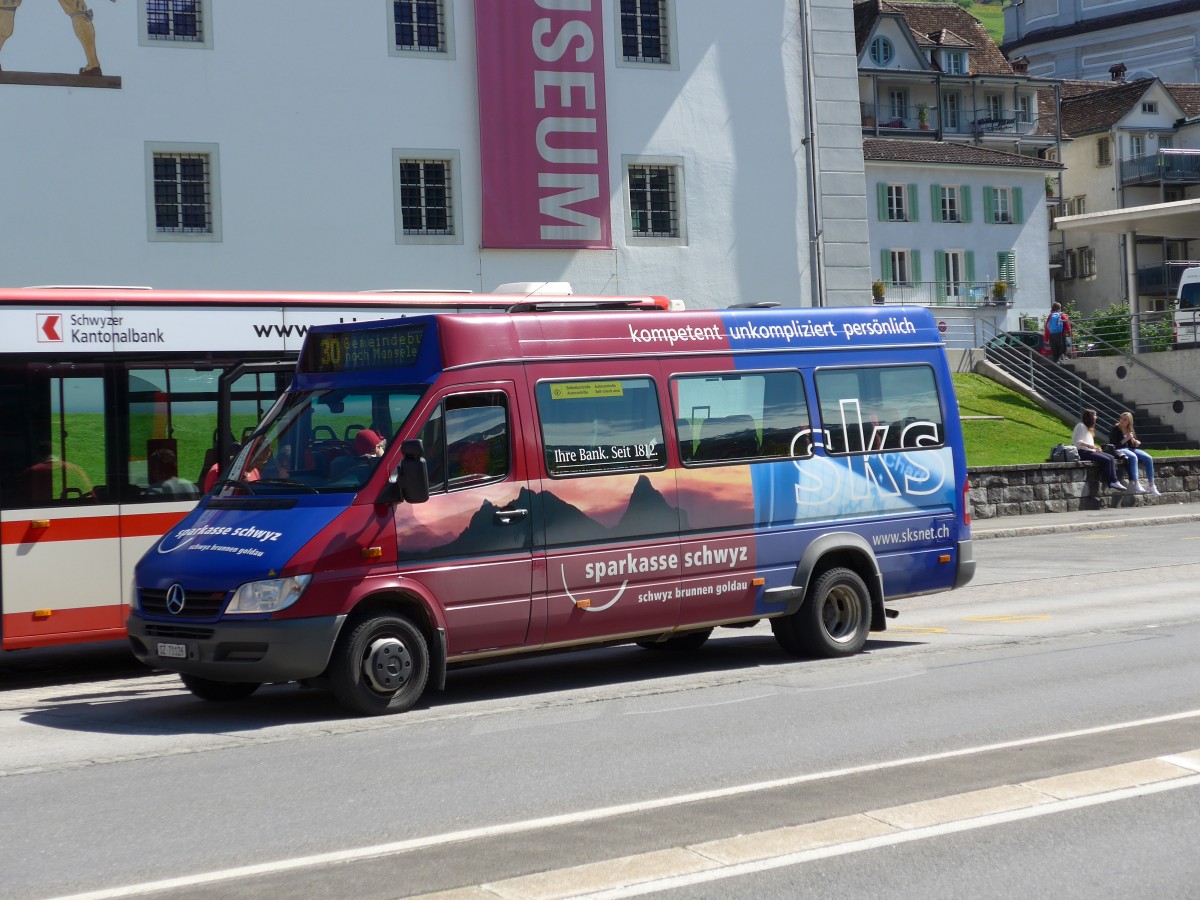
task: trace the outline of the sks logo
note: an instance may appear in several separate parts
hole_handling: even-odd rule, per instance
[[[858,401],[842,401],[842,425],[816,429],[804,429],[793,436],[790,451],[797,471],[796,502],[804,506],[820,505],[839,496],[861,501],[880,495],[903,496],[930,496],[941,490],[947,482],[946,458],[942,454],[910,452],[939,447],[940,425],[928,420],[907,419],[902,423],[864,423]],[[842,463],[826,457],[809,455],[803,451],[810,442],[832,453],[854,452]]]
[[[42,343],[59,343],[63,341],[61,330],[62,314],[37,314],[37,342]]]

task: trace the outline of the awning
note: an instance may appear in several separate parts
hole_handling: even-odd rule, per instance
[[[1072,231],[1112,233],[1135,233],[1140,236],[1183,238],[1200,238],[1200,198],[1163,203],[1055,218],[1055,228],[1061,231]]]

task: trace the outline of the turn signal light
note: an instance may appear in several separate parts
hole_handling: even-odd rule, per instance
[[[361,549],[361,557],[365,559],[374,559],[382,557],[382,547],[365,547]]]

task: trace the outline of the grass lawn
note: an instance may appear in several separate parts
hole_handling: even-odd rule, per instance
[[[1072,428],[1025,397],[983,376],[975,374],[954,374],[953,378],[961,416],[1003,416],[1002,420],[966,420],[962,423],[968,465],[976,467],[1038,463],[1047,461],[1051,448],[1057,443],[1070,443]],[[1152,457],[1197,456],[1194,450],[1149,450]],[[1098,443],[1102,443],[1106,436],[1098,436]]]

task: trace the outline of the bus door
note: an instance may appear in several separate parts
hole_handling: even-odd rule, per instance
[[[455,386],[432,396],[423,410],[419,434],[424,446],[431,488],[427,503],[397,504],[395,514],[399,566],[405,575],[422,584],[444,608],[449,655],[522,646],[527,641],[532,607],[532,511],[527,461],[520,438],[522,419],[528,419],[512,381]]]
[[[50,363],[15,359],[0,366],[0,548],[0,607],[3,611],[2,633],[4,650],[76,640],[116,639],[123,633],[119,555],[119,510],[109,493],[110,480],[106,457],[112,439],[106,414],[106,381],[102,364]]]
[[[617,367],[610,363],[572,365],[573,374],[564,379],[562,363],[529,367],[538,413],[545,477],[541,483],[541,511],[536,540],[545,547],[547,587],[545,645],[673,629],[678,620],[680,564],[678,532],[680,525],[675,473],[668,468],[663,423],[664,398],[655,379],[659,366],[644,359]]]

